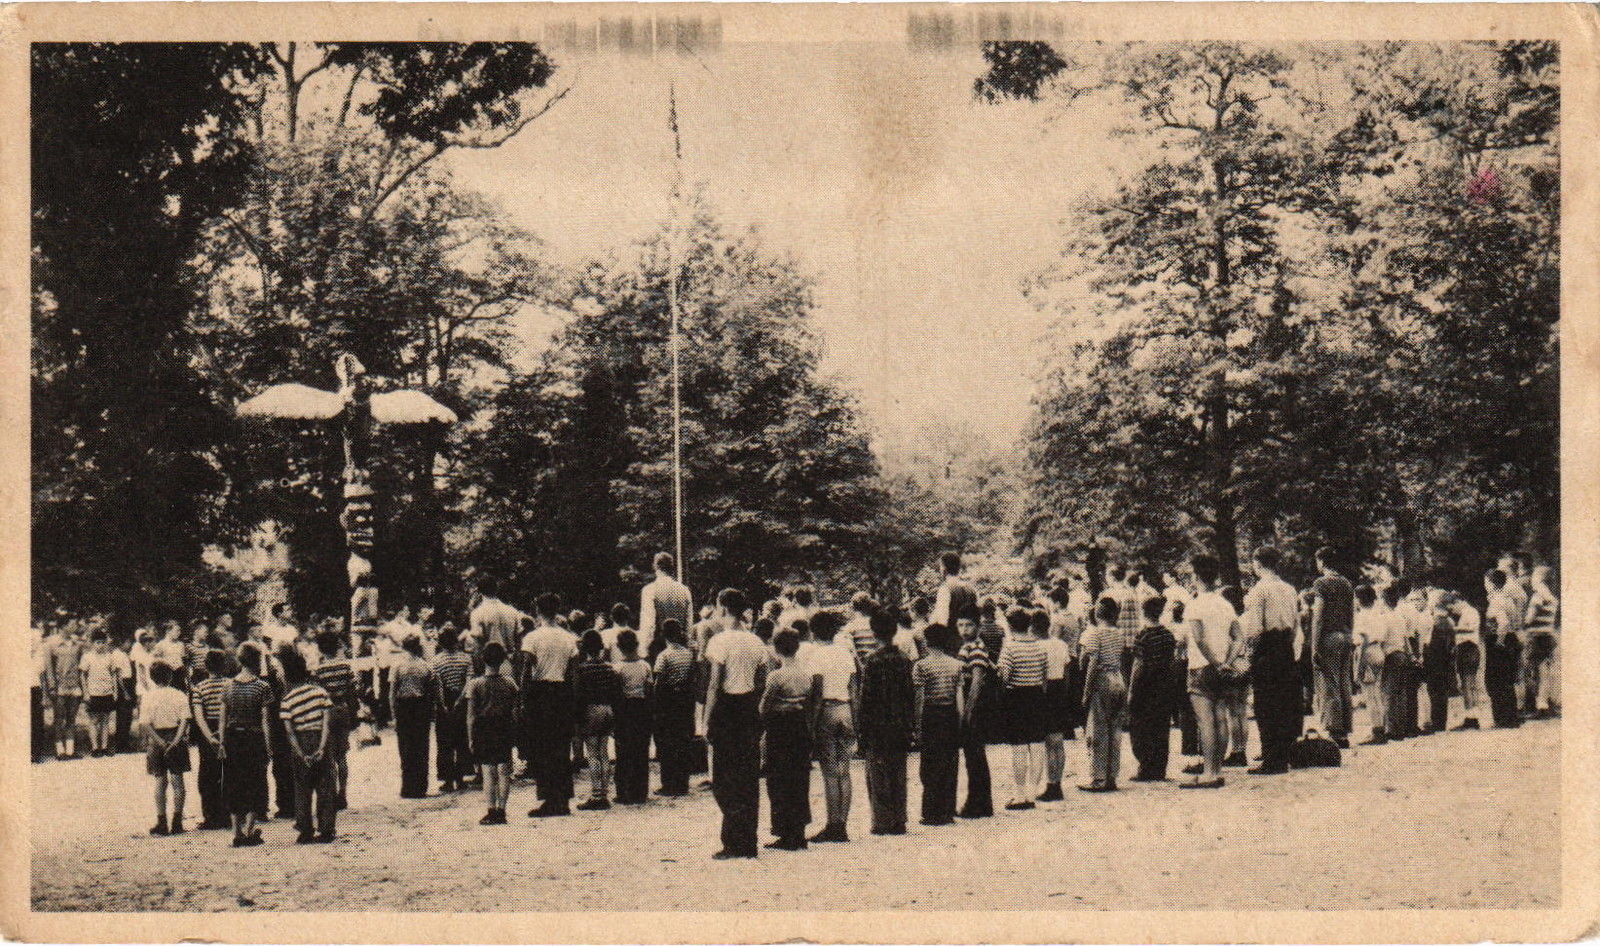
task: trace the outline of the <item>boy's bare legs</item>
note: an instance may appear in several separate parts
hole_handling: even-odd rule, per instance
[[[180,833],[184,831],[183,822],[183,815],[186,799],[186,790],[182,774],[174,772],[168,774],[167,778],[171,780],[172,808],[172,818],[170,822],[170,833]],[[166,810],[162,804],[161,810]]]

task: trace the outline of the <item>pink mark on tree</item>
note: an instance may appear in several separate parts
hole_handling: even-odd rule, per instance
[[[1485,168],[1477,173],[1470,181],[1467,188],[1467,198],[1475,203],[1482,204],[1492,202],[1500,196],[1502,186],[1498,175],[1491,169]]]

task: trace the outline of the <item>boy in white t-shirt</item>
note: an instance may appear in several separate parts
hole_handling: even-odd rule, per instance
[[[1228,694],[1218,677],[1219,671],[1231,661],[1237,613],[1232,605],[1218,593],[1217,586],[1220,569],[1216,559],[1200,554],[1190,562],[1200,591],[1185,607],[1188,646],[1189,694],[1196,714],[1202,759],[1202,771],[1193,781],[1182,783],[1181,788],[1221,788],[1224,783],[1221,771],[1230,720],[1224,706]]]
[[[183,833],[183,811],[185,800],[184,774],[189,770],[188,734],[190,715],[190,704],[186,696],[170,685],[174,671],[162,662],[151,665],[151,688],[143,697],[140,723],[147,749],[147,773],[155,779],[154,796],[157,818],[149,834],[160,836]],[[167,791],[170,784],[173,802],[172,815],[169,823],[166,809]]]

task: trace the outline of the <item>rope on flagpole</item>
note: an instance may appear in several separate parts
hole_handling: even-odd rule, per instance
[[[684,572],[682,509],[682,428],[681,405],[680,336],[678,286],[682,264],[680,259],[678,218],[682,195],[681,144],[675,100],[675,82],[669,82],[669,123],[673,137],[674,159],[674,188],[672,198],[672,229],[669,246],[668,302],[669,306],[672,391],[673,469],[673,512],[674,522],[676,578],[681,584]]]

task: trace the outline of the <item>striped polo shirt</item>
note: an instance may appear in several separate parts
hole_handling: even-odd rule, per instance
[[[356,673],[347,659],[329,658],[318,665],[313,675],[317,683],[326,690],[330,699],[337,705],[347,705],[354,701],[357,688]]]
[[[209,677],[196,683],[191,687],[190,694],[191,710],[197,720],[203,718],[214,733],[220,723],[224,687],[228,681],[220,677]]]
[[[272,686],[265,679],[255,678],[247,681],[235,679],[227,682],[222,691],[222,698],[226,709],[229,730],[261,731],[261,713],[273,700],[274,695]]]
[[[1032,637],[1007,637],[1001,652],[998,670],[1008,689],[1042,687],[1046,680],[1049,660],[1042,640]]]
[[[1123,634],[1120,626],[1108,625],[1096,623],[1087,628],[1080,639],[1080,645],[1082,649],[1082,659],[1086,664],[1091,655],[1098,655],[1097,672],[1103,674],[1115,674],[1120,677],[1123,646]]]
[[[654,669],[656,685],[655,692],[659,695],[686,695],[692,691],[695,662],[693,654],[686,648],[678,645],[670,645],[657,656]]]
[[[963,672],[969,676],[977,670],[981,669],[992,675],[994,667],[987,648],[981,640],[964,641],[958,659],[963,663]]]
[[[441,698],[446,705],[453,705],[464,692],[471,672],[472,662],[470,657],[456,650],[455,652],[441,652],[435,655],[432,661],[432,668],[437,679],[441,690]]]
[[[320,686],[307,682],[289,691],[283,698],[280,705],[279,716],[294,732],[313,732],[320,726],[324,715],[333,706],[328,693]]]
[[[913,669],[913,682],[922,694],[924,705],[954,705],[964,666],[960,660],[940,651],[934,650],[917,662]]]

